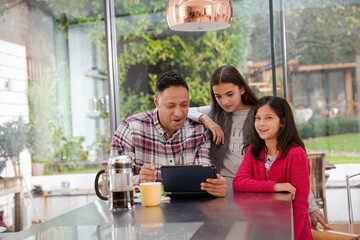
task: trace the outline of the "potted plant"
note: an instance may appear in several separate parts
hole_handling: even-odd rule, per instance
[[[58,149],[58,156],[60,156],[59,162],[62,163],[66,163],[68,168],[70,169],[76,167],[76,162],[78,162],[82,160],[83,156],[83,149],[82,144],[85,140],[84,137],[77,137],[67,138],[63,137],[61,143],[61,144]],[[58,167],[58,171],[60,172],[64,169],[62,169]]]
[[[27,146],[31,156],[31,158],[32,176],[38,176],[43,174],[44,168],[44,159],[41,153],[39,153],[39,149],[43,149],[42,148],[39,143],[43,139],[38,137],[42,135],[41,134],[37,128],[32,124],[30,123],[29,125],[27,141]],[[45,151],[41,151],[46,153],[46,147]]]
[[[30,125],[28,137],[28,146],[32,160],[32,175],[35,176],[42,175],[46,167],[51,172],[52,167],[56,167],[58,172],[62,172],[62,165],[78,161],[85,157],[83,151],[82,144],[84,141],[84,137],[65,137],[64,130],[56,121],[49,120],[39,127],[37,127]]]
[[[3,156],[11,158],[13,163],[14,171],[16,176],[20,176],[21,172],[20,171],[19,157],[21,152],[27,147],[27,139],[30,127],[29,124],[25,123],[22,117],[18,117],[20,118],[17,120],[6,122],[0,126],[0,152]]]
[[[55,157],[55,151],[56,147],[54,143],[60,139],[54,139],[53,127],[51,121],[44,121],[43,124],[36,124],[30,123],[29,126],[27,142],[27,146],[31,155],[32,169],[32,175],[35,176],[43,175],[46,163],[53,162]]]

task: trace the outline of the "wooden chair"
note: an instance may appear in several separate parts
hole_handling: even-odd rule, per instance
[[[325,153],[316,153],[312,154],[308,154],[308,158],[310,162],[311,169],[310,174],[310,188],[314,195],[315,201],[319,208],[323,209],[324,219],[326,223],[328,223],[327,210],[326,202],[325,181],[326,183],[325,174]]]
[[[359,183],[352,185],[350,181],[350,179],[358,175],[360,180],[360,173],[356,173],[358,174],[350,175],[346,175],[346,183],[347,193],[348,205],[349,219],[349,223],[352,224],[354,223],[353,216],[352,202],[351,197],[351,188],[353,188],[360,187],[360,185]]]

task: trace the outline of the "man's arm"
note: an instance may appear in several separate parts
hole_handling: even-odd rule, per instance
[[[207,164],[211,164],[210,151],[210,144],[211,146],[210,139],[210,135],[207,129],[201,125],[201,129],[199,125],[199,129],[198,127],[196,131],[198,131],[200,128],[202,132],[203,130],[202,138],[201,140],[195,139],[194,141],[198,142],[197,143],[194,154],[195,158],[194,160],[194,164],[200,165]]]
[[[115,132],[113,136],[111,144],[110,157],[118,156],[119,155],[118,151],[121,150],[123,151],[124,155],[128,155],[132,160],[134,160],[135,154],[135,150],[133,144],[132,136],[132,132],[130,124],[129,124],[126,120],[122,121],[118,128]]]
[[[110,157],[114,157],[119,155],[118,151],[121,150],[123,151],[123,154],[129,156],[134,163],[135,157],[135,150],[132,137],[132,131],[131,126],[129,122],[126,122],[126,118],[124,121],[122,121],[115,133],[114,133],[111,144]],[[140,178],[139,173],[136,174],[134,170],[134,174],[133,179],[134,184],[139,184]]]
[[[156,179],[156,172],[154,164],[149,164],[139,163],[142,165],[135,164],[136,157],[134,143],[133,134],[133,127],[131,122],[127,122],[126,118],[120,125],[114,135],[112,140],[110,156],[119,156],[118,151],[121,149],[123,152],[123,154],[129,156],[132,160],[134,164],[133,169],[134,176],[133,177],[133,183],[137,185],[143,182],[154,182]]]

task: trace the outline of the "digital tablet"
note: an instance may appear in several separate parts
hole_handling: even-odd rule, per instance
[[[206,181],[207,178],[216,178],[216,167],[213,165],[185,165],[181,166],[161,166],[161,172],[163,180],[164,191],[169,195],[186,195],[190,194],[209,195],[206,191],[201,190],[201,183]]]

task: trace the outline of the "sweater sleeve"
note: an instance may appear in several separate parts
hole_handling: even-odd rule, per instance
[[[189,108],[188,114],[188,118],[194,121],[199,122],[200,122],[199,119],[201,115],[206,114],[204,115],[209,115],[209,114],[211,110],[211,106],[205,106],[201,107],[195,107]]]
[[[273,192],[273,187],[276,181],[267,180],[261,180],[259,173],[258,160],[254,159],[251,154],[251,147],[249,147],[244,157],[244,159],[239,168],[233,180],[233,187],[234,191],[255,192]],[[255,174],[255,171],[257,171],[258,175]]]
[[[309,204],[308,213],[310,213],[318,209],[319,209],[316,203],[313,192],[310,190],[309,196],[308,199]]]
[[[294,230],[295,240],[299,239],[302,230],[306,222],[305,220],[308,216],[308,211],[309,204],[308,199],[310,188],[309,178],[310,172],[310,167],[308,159],[305,151],[299,147],[297,148],[299,150],[292,152],[291,157],[293,158],[291,162],[290,171],[291,180],[290,182],[296,189],[296,193],[295,198],[293,202],[294,224]]]

